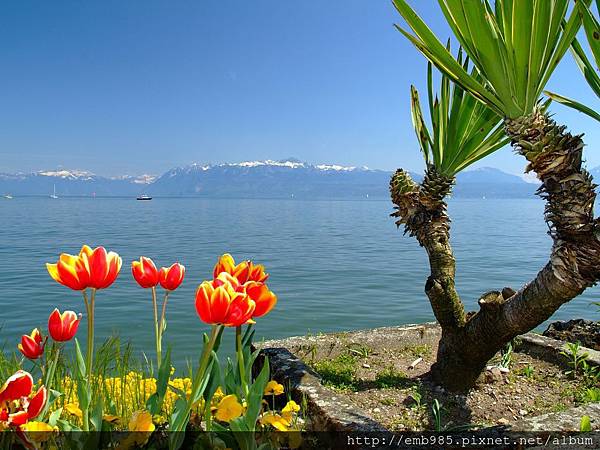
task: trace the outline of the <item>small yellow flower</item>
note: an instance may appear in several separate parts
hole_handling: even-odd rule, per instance
[[[288,431],[289,425],[290,427],[290,422],[283,417],[278,414],[276,414],[270,411],[261,416],[260,423],[263,425],[270,425],[280,431]]]
[[[129,422],[129,431],[144,432],[153,432],[155,429],[155,425],[153,424],[152,417],[150,413],[142,410],[143,411],[137,411],[133,413],[131,418]]]
[[[282,411],[282,415],[286,420],[291,421],[293,414],[298,413],[296,412],[300,411],[300,407],[295,401],[291,400],[283,407]]]
[[[103,416],[103,420],[106,422],[113,424],[118,424],[120,421],[120,417],[113,415],[106,414],[104,415]]]
[[[147,411],[141,410],[133,413],[128,425],[129,425],[129,430],[135,433],[129,433],[123,441],[121,441],[118,447],[119,450],[127,450],[137,446],[140,447],[145,445],[150,438],[152,433],[155,429],[151,414]]]
[[[224,397],[218,404],[215,416],[218,421],[228,422],[236,418],[241,416],[243,412],[243,408],[235,395],[228,395]]]
[[[279,395],[284,393],[284,387],[276,381],[272,380],[267,383],[264,392],[265,395]]]
[[[69,403],[64,406],[64,410],[70,414],[75,416],[79,418],[80,420],[82,417],[82,412],[78,405],[74,403]]]
[[[58,427],[54,426],[50,426],[49,424],[42,422],[32,421],[26,423],[19,428],[27,434],[27,439],[31,441],[40,443],[47,441],[51,437],[52,433],[58,431]]]

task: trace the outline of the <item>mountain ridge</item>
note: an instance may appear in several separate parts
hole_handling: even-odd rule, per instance
[[[105,177],[86,170],[62,169],[12,174],[0,173],[0,193],[10,193],[14,195],[48,195],[55,185],[59,196],[133,196],[145,193],[156,196],[211,197],[218,198],[239,197],[246,198],[388,198],[388,185],[391,171],[327,163],[313,164],[301,161],[295,158],[287,158],[282,160],[258,160],[233,163],[202,164],[196,163],[170,169],[160,176],[150,175]],[[531,197],[537,186],[519,177],[488,166],[458,174],[453,196],[470,198]],[[422,176],[411,172],[411,176],[418,182]]]

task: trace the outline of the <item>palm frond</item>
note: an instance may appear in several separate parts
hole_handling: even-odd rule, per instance
[[[501,148],[508,143],[502,124],[502,117],[484,104],[467,94],[461,86],[451,81],[450,77],[442,73],[439,92],[435,92],[433,85],[432,64],[429,62],[427,80],[430,128],[425,120],[418,92],[415,87],[411,85],[411,110],[414,129],[427,166],[433,165],[439,174],[451,177],[475,162]],[[462,52],[460,50],[456,63],[477,82],[481,82],[482,78],[476,68],[468,71],[469,61],[462,59]]]
[[[413,43],[440,71],[470,94],[504,117],[514,118],[529,114],[533,111],[552,73],[570,46],[581,25],[581,15],[573,11],[568,15],[569,0],[495,0],[493,8],[488,0],[438,0],[445,18],[457,39],[482,77],[478,81],[464,69],[405,0],[393,0],[395,7],[402,16],[412,32],[395,25],[397,29]],[[561,27],[563,20],[567,25]]]
[[[578,2],[578,6],[581,12],[584,27],[594,61],[594,63],[589,59],[579,41],[575,38],[572,43],[571,49],[574,59],[589,85],[598,98],[600,98],[600,76],[597,71],[600,65],[600,21],[594,17],[590,8],[582,2]],[[578,101],[572,99],[553,92],[545,91],[545,94],[553,100],[584,113],[600,122],[600,113]],[[600,0],[597,0],[598,11],[600,14]]]

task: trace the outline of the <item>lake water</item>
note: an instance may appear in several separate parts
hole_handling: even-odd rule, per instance
[[[207,200],[203,199],[155,199],[147,203],[121,198],[59,198],[17,198],[0,202],[0,341],[15,347],[20,336],[36,326],[43,327],[53,307],[84,312],[81,295],[50,280],[44,262],[55,262],[60,252],[77,253],[82,243],[105,246],[123,256],[123,269],[114,286],[97,294],[97,339],[115,333],[134,342],[137,350],[151,355],[154,341],[150,292],[139,288],[130,275],[130,262],[144,254],[164,266],[178,260],[188,267],[183,286],[171,295],[168,307],[166,341],[173,345],[175,360],[180,363],[199,354],[202,332],[209,330],[196,315],[193,295],[199,282],[210,277],[217,256],[228,251],[237,259],[250,259],[267,265],[272,290],[279,296],[279,304],[270,314],[257,320],[257,339],[395,325],[433,320],[433,314],[423,290],[428,268],[424,250],[394,227],[390,201]],[[457,287],[469,309],[476,309],[476,301],[483,292],[508,286],[517,288],[532,278],[546,262],[551,244],[543,218],[542,200],[454,200],[450,201],[453,239],[458,271]],[[554,319],[579,317],[598,319],[597,308],[589,303],[600,299],[598,287],[591,289],[556,312]],[[85,327],[83,323],[78,336],[84,342]]]

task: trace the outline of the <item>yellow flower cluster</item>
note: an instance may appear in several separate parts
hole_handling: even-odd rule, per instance
[[[145,377],[142,373],[131,371],[123,377],[112,377],[101,380],[95,380],[94,385],[102,388],[105,399],[104,405],[114,404],[116,411],[126,417],[130,417],[134,412],[143,409],[149,397],[156,392],[157,382],[156,378]],[[65,377],[62,382],[61,390],[64,394],[64,401],[63,405],[64,411],[78,419],[81,419],[82,414],[78,404],[76,384],[75,380]],[[163,423],[173,410],[178,395],[174,389],[167,389],[163,406],[163,414],[154,418],[156,423]],[[184,392],[189,396],[191,392],[192,380],[188,378],[174,378],[169,381],[170,385],[178,391]],[[115,424],[123,422],[119,416],[105,415],[103,420]]]

